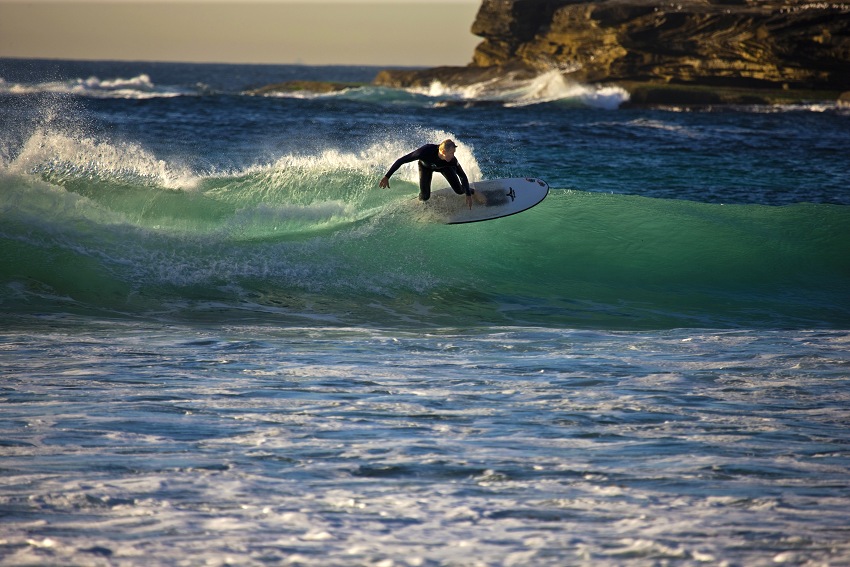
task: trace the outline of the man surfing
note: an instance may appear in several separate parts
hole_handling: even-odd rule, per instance
[[[447,180],[456,194],[466,196],[466,205],[471,209],[474,190],[470,188],[469,182],[465,173],[454,154],[457,146],[451,139],[447,139],[439,144],[426,144],[410,153],[397,159],[379,183],[380,188],[389,188],[389,178],[404,164],[418,160],[420,189],[419,200],[426,201],[430,198],[432,176],[434,171],[439,171]]]

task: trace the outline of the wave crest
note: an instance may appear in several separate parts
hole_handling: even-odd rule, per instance
[[[41,130],[36,130],[26,141],[8,167],[10,173],[32,173],[56,181],[67,179],[95,179],[149,184],[172,189],[188,189],[196,186],[198,178],[186,170],[177,167],[157,158],[151,153],[135,143],[102,141],[87,136]]]

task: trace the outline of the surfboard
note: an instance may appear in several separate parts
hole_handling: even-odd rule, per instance
[[[465,196],[456,194],[450,187],[433,191],[426,205],[438,220],[447,224],[459,224],[491,220],[516,214],[527,210],[538,204],[548,195],[549,187],[545,181],[531,177],[523,178],[498,179],[479,181],[470,183],[476,194],[473,199],[473,206],[471,210],[467,207]]]

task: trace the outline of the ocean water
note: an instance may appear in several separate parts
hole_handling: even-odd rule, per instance
[[[821,102],[774,107],[618,108],[629,93],[574,83],[556,72],[511,85],[401,90],[368,86],[377,68],[3,60],[0,68],[0,565],[372,565],[376,566],[659,565],[850,565],[850,174],[850,108]],[[384,191],[376,183],[398,155],[449,136],[459,143],[458,157],[472,180],[528,176],[546,179],[552,191],[538,207],[503,220],[452,226],[433,222],[417,197],[416,166],[403,166]],[[338,93],[252,96],[250,89],[290,79],[365,83]]]

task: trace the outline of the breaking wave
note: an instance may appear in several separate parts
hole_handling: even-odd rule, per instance
[[[414,173],[400,171],[390,191],[375,189],[376,164],[389,162],[408,142],[403,140],[362,148],[377,159],[365,163],[362,156],[330,149],[311,155],[285,155],[275,161],[228,172],[193,172],[159,159],[133,145],[40,133],[0,172],[0,304],[5,312],[91,311],[141,315],[208,316],[211,311],[278,317],[317,317],[340,324],[411,325],[529,324],[586,328],[760,327],[848,327],[850,320],[845,294],[850,285],[850,259],[846,237],[850,230],[850,209],[844,206],[804,204],[787,206],[725,205],[575,191],[555,187],[543,204],[519,216],[467,226],[450,226],[420,221]],[[463,158],[473,179],[480,174],[471,146]]]

